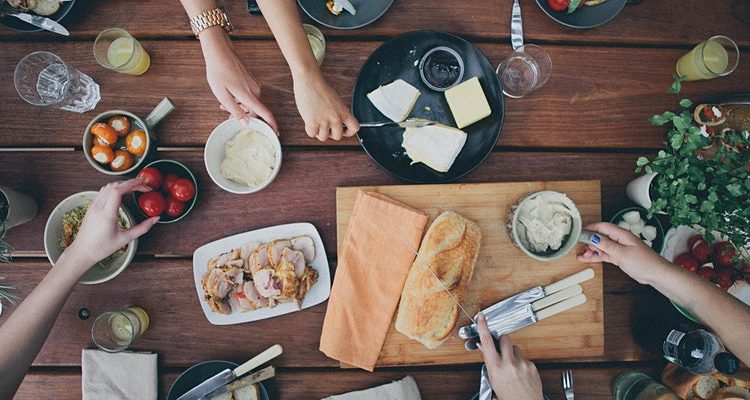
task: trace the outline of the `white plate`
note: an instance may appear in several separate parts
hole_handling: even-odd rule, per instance
[[[302,309],[308,308],[323,302],[329,297],[331,288],[331,281],[329,265],[321,237],[316,228],[311,223],[294,223],[265,228],[247,232],[228,237],[203,245],[193,253],[193,272],[197,294],[204,313],[211,324],[216,325],[229,325],[260,320],[298,311],[296,303],[292,302],[280,303],[271,309],[267,307],[246,312],[233,311],[230,315],[225,315],[212,311],[203,295],[203,289],[200,280],[207,270],[207,263],[211,258],[253,241],[258,241],[266,243],[279,239],[288,239],[298,236],[307,235],[313,239],[315,246],[315,257],[310,265],[318,272],[318,279],[303,299]]]

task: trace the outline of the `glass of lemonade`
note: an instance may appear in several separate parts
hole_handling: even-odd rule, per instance
[[[119,72],[134,75],[140,75],[146,72],[150,65],[150,56],[143,48],[139,42],[126,31],[120,28],[112,28],[102,31],[96,38],[94,44],[94,54],[98,63],[104,67]]]
[[[309,24],[303,24],[303,27],[306,34],[316,60],[319,66],[321,65],[324,59],[325,55],[325,51],[326,45],[325,38],[322,32],[317,28]]]
[[[736,69],[739,59],[739,51],[735,42],[731,38],[724,36],[718,35],[710,38],[694,47],[691,51],[681,57],[678,61],[676,67],[677,74],[681,76],[685,76],[687,81],[703,80],[728,75]]]
[[[117,352],[125,350],[143,334],[148,329],[149,323],[149,317],[144,309],[136,307],[107,312],[102,314],[95,320],[91,331],[91,335],[94,342],[100,349],[109,352]]]
[[[552,64],[550,56],[542,47],[532,44],[528,44],[518,48],[499,64],[496,71],[502,83],[503,91],[505,95],[513,98],[521,98],[538,89],[545,85],[551,75],[552,69]]]

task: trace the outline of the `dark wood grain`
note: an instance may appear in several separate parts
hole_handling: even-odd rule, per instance
[[[575,30],[558,24],[546,16],[533,0],[523,0],[522,4],[525,38],[529,41],[552,40],[621,43],[675,44],[696,44],[719,31],[746,45],[750,43],[750,38],[746,28],[750,20],[750,5],[744,0],[719,1],[707,8],[705,1],[694,0],[644,1],[640,4],[626,6],[618,17],[609,23],[593,30]],[[424,29],[443,30],[488,40],[509,42],[511,1],[502,0],[436,3],[430,0],[398,0],[379,21],[367,28],[351,31],[324,29],[326,36],[358,37],[363,36],[394,36],[406,31]],[[136,0],[105,1],[79,0],[74,11],[65,23],[74,38],[92,39],[102,30],[114,25],[125,28],[137,37],[157,37],[170,36],[190,39],[192,35],[184,12],[177,0],[166,2],[144,2]],[[223,1],[236,27],[234,37],[270,37],[270,30],[262,17],[247,15],[245,2],[240,0]],[[2,28],[0,37],[26,40],[57,39],[51,34],[19,34]]]
[[[337,367],[338,363],[318,351],[320,333],[326,309],[325,303],[302,311],[274,318],[239,325],[217,326],[210,325],[201,310],[193,277],[191,259],[179,260],[139,258],[115,279],[101,285],[78,285],[64,307],[45,345],[35,361],[36,366],[80,366],[81,348],[95,348],[89,334],[94,318],[103,312],[130,306],[141,306],[150,314],[151,322],[148,330],[132,349],[159,353],[160,365],[185,367],[204,360],[223,359],[240,362],[276,343],[281,343],[286,350],[276,364],[286,367]],[[605,352],[603,357],[566,359],[565,361],[629,361],[654,359],[633,340],[630,330],[630,319],[638,306],[660,307],[667,312],[675,312],[662,297],[649,288],[638,284],[613,266],[606,266],[604,276],[604,316]],[[0,276],[6,276],[5,282],[17,286],[16,293],[23,298],[29,294],[50,268],[47,262],[40,260],[29,261],[17,260],[13,265],[0,264]],[[92,317],[84,321],[78,319],[77,314],[80,308],[89,308]],[[8,308],[0,318],[0,323],[4,322],[14,309]]]
[[[177,256],[191,256],[194,250],[204,244],[237,233],[278,224],[306,221],[313,223],[321,233],[328,253],[334,255],[336,247],[335,212],[335,187],[340,186],[395,184],[402,183],[380,168],[361,150],[351,151],[286,151],[279,176],[267,189],[252,195],[236,195],[224,191],[214,184],[206,172],[201,151],[175,152],[159,152],[158,158],[174,159],[184,163],[197,175],[199,186],[198,202],[192,213],[178,223],[158,225],[140,241],[138,253]],[[44,255],[43,231],[47,218],[54,207],[67,196],[80,191],[95,190],[116,178],[101,174],[88,165],[81,151],[41,152],[1,152],[0,172],[4,185],[27,192],[40,202],[40,214],[29,223],[12,229],[8,232],[8,239],[19,252],[40,256]],[[602,183],[603,217],[607,218],[626,205],[624,187],[633,176],[636,154],[595,154],[520,152],[494,152],[485,163],[461,182],[547,181],[599,179]],[[133,204],[128,204],[134,214],[139,213]],[[316,183],[311,184],[312,175]]]
[[[113,109],[125,109],[143,117],[166,95],[173,100],[177,109],[156,128],[162,146],[203,146],[211,131],[228,116],[220,109],[206,82],[203,61],[198,44],[187,41],[145,41],[144,45],[152,56],[152,66],[144,76],[133,76],[111,72],[99,66],[92,56],[90,43],[4,43],[0,60],[0,93],[1,147],[56,146],[80,146],[85,127],[98,113]],[[678,58],[686,50],[565,46],[547,46],[553,62],[553,75],[545,87],[527,98],[506,100],[506,117],[498,145],[511,147],[604,148],[656,148],[661,146],[664,130],[649,124],[650,115],[677,108],[679,97],[706,98],[718,93],[735,92],[748,89],[739,83],[750,80],[750,63],[742,63],[731,76],[708,81],[686,83],[680,97],[663,92],[671,83],[671,73]],[[51,50],[90,76],[101,85],[102,99],[95,111],[80,114],[32,106],[18,97],[11,83],[15,64],[26,54],[35,50]],[[283,145],[321,145],[317,140],[308,138],[295,104],[290,74],[275,44],[269,41],[238,43],[236,47],[240,56],[262,82],[264,102],[273,110],[279,125]],[[354,80],[365,59],[378,46],[376,42],[355,43],[339,42],[330,44],[323,71],[345,102],[349,103]],[[510,45],[479,45],[495,66],[510,51]],[[344,145],[359,146],[354,138],[339,142],[327,141],[326,146]],[[750,57],[748,52],[741,57]]]

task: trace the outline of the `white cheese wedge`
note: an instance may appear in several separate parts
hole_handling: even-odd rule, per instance
[[[405,81],[398,79],[384,86],[379,87],[366,96],[379,111],[388,118],[395,122],[402,122],[410,113],[417,99],[421,95],[420,91]]]
[[[420,162],[437,171],[442,172],[447,172],[450,168],[463,147],[467,138],[467,134],[460,130],[443,125],[437,124],[416,128],[406,128],[403,137],[402,147],[406,149],[406,153],[412,160],[412,164]]]
[[[445,96],[458,128],[461,129],[474,123],[490,115],[491,110],[479,80],[476,76],[466,81],[445,91]]]

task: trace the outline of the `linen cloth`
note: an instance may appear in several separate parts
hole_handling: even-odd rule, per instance
[[[156,400],[158,380],[157,369],[157,354],[129,352],[109,353],[104,351],[92,349],[83,349],[82,354],[82,400]]]
[[[403,380],[394,382],[369,389],[338,395],[328,397],[321,400],[421,400],[420,394],[415,380],[410,376],[406,376]]]

